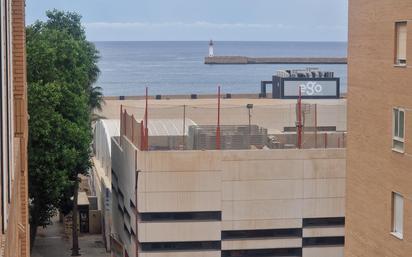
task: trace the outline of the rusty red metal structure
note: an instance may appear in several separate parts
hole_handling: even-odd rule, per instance
[[[122,133],[123,132],[122,128],[123,124],[123,105],[120,105],[120,132]]]
[[[221,104],[220,106],[221,98],[221,88],[222,87],[218,86],[218,96],[217,94],[218,100],[218,107],[217,120],[216,137],[216,150],[220,150],[221,148],[220,126],[220,110]]]
[[[134,121],[133,123],[134,119],[134,115],[132,113],[132,124],[131,122],[132,126],[132,132],[131,130],[132,134],[132,141],[133,143],[135,138],[134,131]]]
[[[315,123],[314,125],[315,129],[314,127],[315,139],[315,148],[319,147],[318,146],[318,129],[317,114],[317,104],[315,104]]]
[[[146,87],[145,100],[145,108],[144,121],[142,122],[143,126],[142,131],[142,143],[141,150],[143,151],[147,151],[149,148],[149,141],[148,122],[148,87]]]
[[[124,110],[122,115],[122,119],[124,123],[126,120],[127,115],[127,113],[128,115],[127,110]],[[127,127],[125,123],[123,125],[123,134],[126,134],[127,130]]]
[[[148,123],[148,87],[146,87],[146,95],[145,112],[145,149],[147,152],[149,145],[149,140]]]
[[[140,150],[144,151],[143,150],[145,149],[145,137],[143,119],[140,124]]]

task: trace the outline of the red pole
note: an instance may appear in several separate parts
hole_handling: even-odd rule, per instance
[[[216,139],[216,149],[219,150],[221,149],[220,134],[220,100],[221,96],[220,93],[221,89],[219,85],[218,88],[218,117],[217,122]]]
[[[122,135],[123,129],[122,131],[123,125],[123,105],[120,105],[120,131]]]
[[[315,104],[315,148],[317,148],[317,129],[318,131],[317,125],[318,127],[317,120],[317,104]]]
[[[143,119],[140,124],[140,150],[143,151],[144,149],[145,144],[144,141],[145,141],[144,128]]]
[[[123,113],[123,117],[124,123],[125,123],[123,127],[124,131],[123,130],[125,136],[126,134],[127,136],[127,119],[126,119],[128,114],[126,109],[125,111],[124,109]]]
[[[123,128],[124,124],[122,123],[124,122],[123,119],[123,106],[121,103],[120,108],[120,144],[122,144]]]
[[[182,139],[183,151],[185,148],[185,141],[186,125],[186,105],[183,105],[183,128]]]
[[[301,106],[302,102],[301,88],[299,85],[299,89],[298,106],[298,148],[301,149],[302,147],[302,104]]]
[[[145,141],[144,150],[148,151],[148,145],[149,141],[148,134],[148,87],[146,87],[146,94],[145,101],[146,99],[145,108],[145,134]]]
[[[132,124],[131,122],[132,126],[132,141],[134,144],[134,115],[132,114],[131,120]]]

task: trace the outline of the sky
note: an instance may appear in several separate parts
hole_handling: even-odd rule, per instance
[[[155,41],[159,40],[172,41],[197,40],[238,41],[347,41],[348,0],[26,0],[26,23],[30,24],[39,19],[44,20],[46,10],[55,9],[77,12],[82,15],[88,38],[92,41]]]

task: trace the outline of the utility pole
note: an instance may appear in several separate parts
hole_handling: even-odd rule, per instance
[[[80,251],[78,237],[78,201],[79,183],[79,179],[77,176],[76,179],[74,186],[73,206],[72,215],[72,252],[71,256],[81,256]]]

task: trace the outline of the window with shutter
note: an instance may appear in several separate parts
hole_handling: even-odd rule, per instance
[[[397,193],[392,193],[392,234],[397,237],[401,239],[403,239],[403,214],[404,200],[403,196]]]
[[[396,64],[401,65],[406,65],[407,63],[407,22],[399,22],[397,23],[396,24]]]
[[[405,112],[403,109],[399,108],[394,108],[393,111],[393,130],[392,145],[392,149],[395,151],[403,153],[404,152],[405,134]]]

